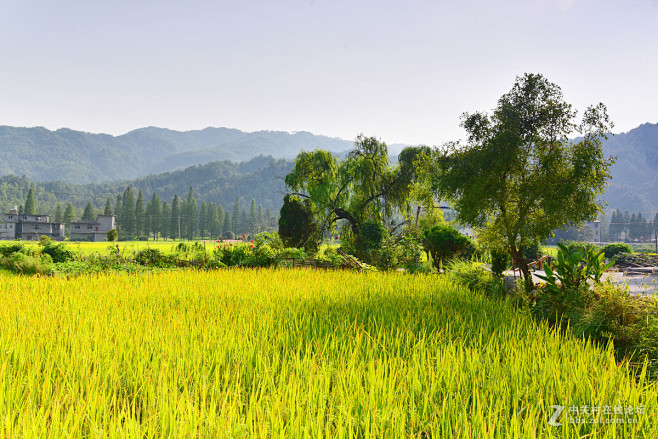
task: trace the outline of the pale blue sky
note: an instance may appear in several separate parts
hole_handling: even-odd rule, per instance
[[[420,0],[396,1],[239,1],[105,0],[19,1],[0,0],[0,125],[60,127],[117,134],[148,125],[184,130],[223,125],[248,131],[262,130],[305,131],[351,139],[359,133],[378,136],[388,142],[437,144],[464,136],[458,120],[463,111],[491,110],[499,96],[510,89],[516,76],[526,72],[541,73],[562,87],[566,100],[582,111],[590,103],[605,102],[616,125],[615,132],[626,131],[644,122],[658,123],[658,0],[599,1],[587,0],[426,1]]]

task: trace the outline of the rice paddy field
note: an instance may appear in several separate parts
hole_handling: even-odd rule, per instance
[[[207,438],[405,438],[492,438],[531,437],[643,438],[658,437],[658,385],[644,381],[642,370],[616,363],[610,347],[599,347],[553,331],[503,302],[489,300],[436,276],[291,269],[180,271],[139,275],[117,274],[80,276],[74,279],[26,277],[0,273],[0,438],[196,437]]]

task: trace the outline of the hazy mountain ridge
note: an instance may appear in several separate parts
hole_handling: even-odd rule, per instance
[[[141,128],[119,136],[89,133],[65,129],[51,131],[41,127],[33,128],[23,128],[0,126],[0,175],[24,175],[34,181],[61,181],[75,183],[85,183],[131,179],[220,160],[247,161],[260,155],[270,155],[280,158],[294,158],[302,149],[311,150],[319,147],[334,152],[344,151],[352,146],[351,141],[303,132],[290,133],[275,131],[262,131],[249,133],[227,128],[211,128],[182,132],[153,127]]]
[[[617,157],[616,162],[611,169],[612,180],[610,186],[602,198],[608,202],[610,208],[618,208],[622,210],[652,212],[658,210],[658,124],[646,123],[627,132],[608,137],[603,143],[605,154]]]

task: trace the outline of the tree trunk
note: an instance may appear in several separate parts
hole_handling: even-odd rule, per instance
[[[339,208],[334,210],[335,216],[336,214],[336,219],[343,219],[347,220],[350,224],[354,235],[357,236],[359,235],[359,229],[357,220],[347,211]]]
[[[512,258],[523,274],[524,280],[524,284],[526,292],[529,293],[534,287],[532,279],[532,275],[530,273],[529,268],[523,257],[523,253],[522,248],[517,249],[515,245],[511,243],[510,247],[510,251]]]

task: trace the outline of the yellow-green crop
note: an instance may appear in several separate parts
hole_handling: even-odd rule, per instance
[[[435,276],[295,270],[227,270],[208,272],[185,271],[136,276],[115,274],[67,279],[0,276],[0,438],[67,437],[295,438],[354,437],[494,438],[523,437],[658,437],[658,388],[640,378],[637,382],[626,364],[617,364],[611,351],[553,332],[503,303],[489,300]],[[568,407],[642,407],[644,415],[572,415]],[[553,404],[565,407],[556,427],[547,424],[554,413]],[[605,420],[622,418],[633,424],[608,424]],[[570,417],[589,423],[570,424]]]

